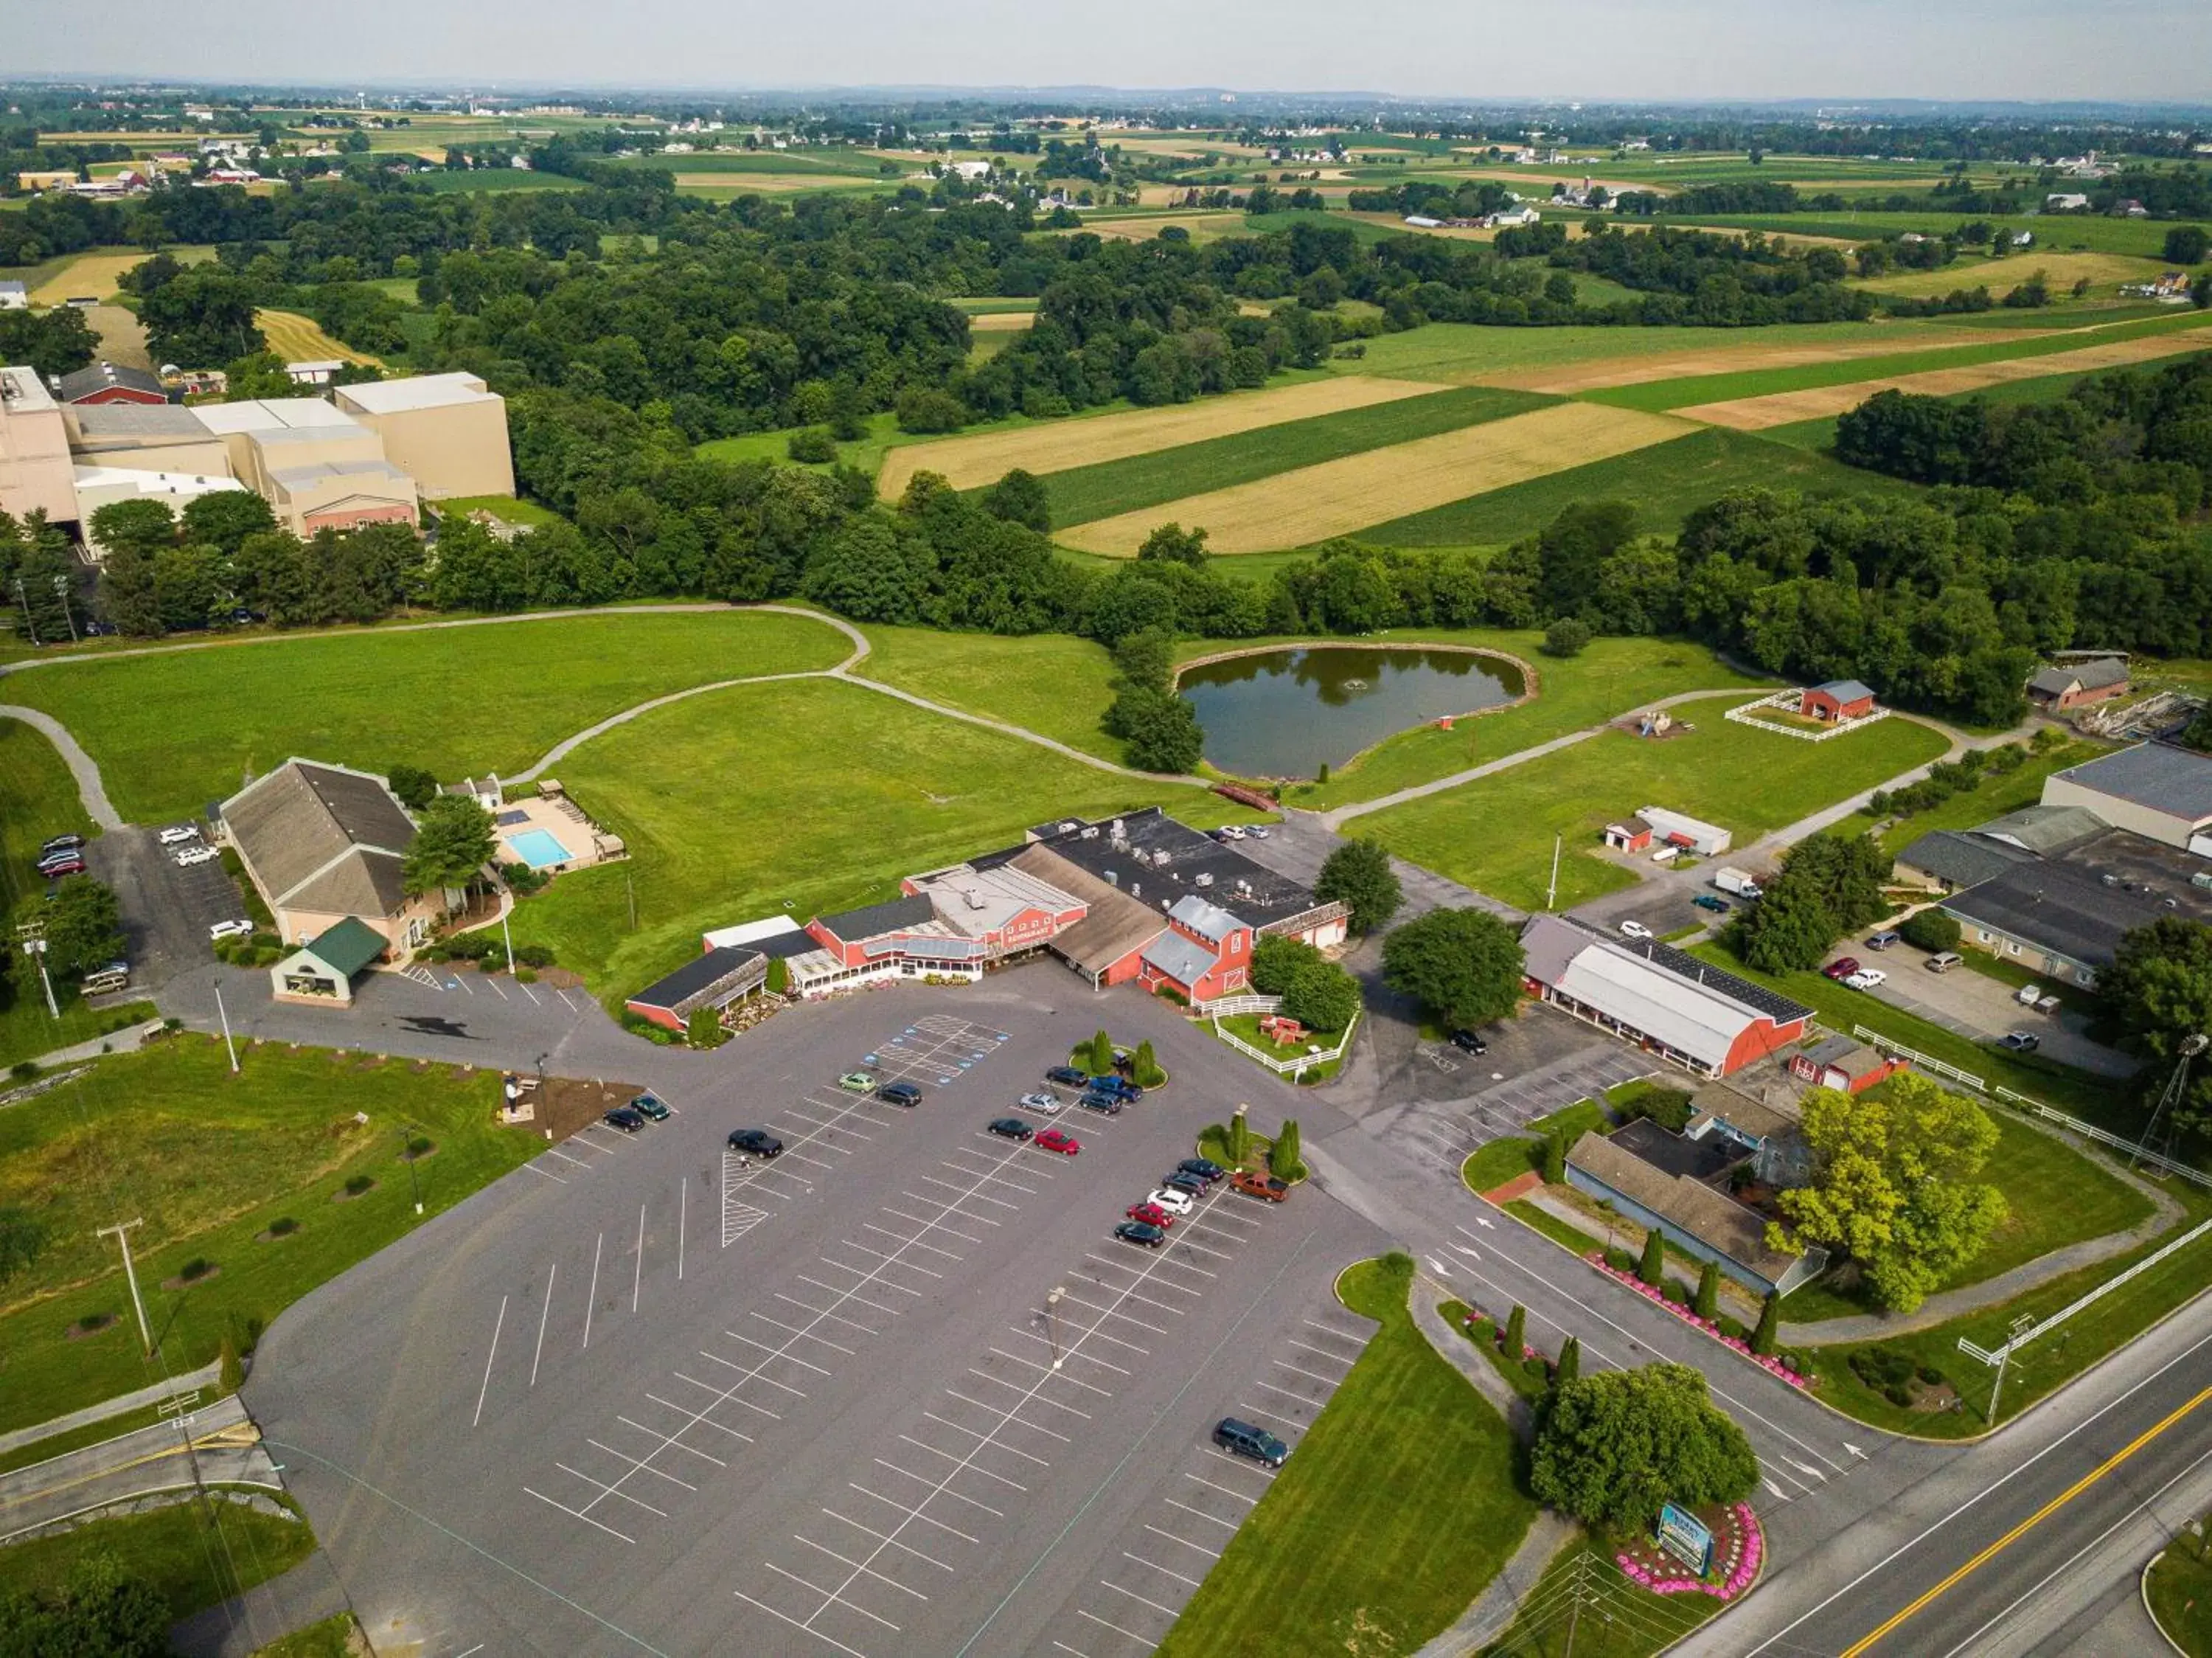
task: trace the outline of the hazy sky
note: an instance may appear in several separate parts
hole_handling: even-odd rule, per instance
[[[48,0],[0,0],[0,73],[90,73],[312,82],[333,86],[404,80],[764,87],[902,84],[1361,89],[1412,94],[1661,99],[1852,97],[2212,100],[2212,6],[2201,0],[1279,0],[1266,7],[1171,0],[837,0],[825,5],[751,0],[378,0],[370,4],[249,5],[218,0],[106,0],[95,9],[56,6]]]

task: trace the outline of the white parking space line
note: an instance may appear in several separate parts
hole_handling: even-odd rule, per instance
[[[1199,1587],[1199,1580],[1191,1578],[1183,1574],[1125,1550],[1122,1553],[1124,1557],[1183,1583],[1194,1590]]]
[[[557,1262],[549,1265],[549,1277],[547,1289],[541,1309],[541,1323],[534,1350],[529,1387],[533,1389],[537,1380],[557,1270]]]
[[[896,1265],[935,1279],[943,1279],[943,1273],[910,1261],[902,1260],[897,1256],[871,1249],[848,1238],[841,1240],[839,1247],[848,1247],[889,1265]]]
[[[483,1377],[471,1423],[472,1428],[479,1424],[494,1362],[508,1297],[503,1294],[488,1351]]]
[[[1078,1615],[1093,1623],[1137,1643],[1150,1650],[1157,1647],[1158,1642],[1135,1634],[1106,1619],[1079,1608]]]
[[[825,1265],[848,1274],[876,1289],[905,1294],[920,1300],[922,1292],[884,1277],[873,1276],[881,1269],[865,1269],[853,1266],[824,1255],[817,1257]]]
[[[611,1495],[617,1496],[623,1501],[662,1518],[669,1517],[666,1511],[621,1490],[603,1490],[600,1496]],[[556,1461],[554,1466],[561,1471],[597,1488],[604,1483],[565,1463]]]
[[[871,1301],[856,1294],[839,1290],[832,1286],[804,1274],[794,1274],[798,1281],[834,1295],[843,1295],[852,1301],[890,1316],[902,1316],[904,1309]]]
[[[1103,1578],[1099,1582],[1105,1587],[1139,1602],[1171,1618],[1178,1615],[1175,1611],[1132,1590]]]
[[[877,1335],[883,1333],[874,1327],[841,1314],[816,1307],[783,1291],[773,1291],[774,1297],[815,1315],[845,1326],[863,1334]]]
[[[1233,1533],[1240,1524],[1240,1521],[1214,1515],[1185,1503],[1172,1496],[1162,1499],[1168,1505],[1223,1527]]]
[[[810,1628],[805,1624],[739,1590],[732,1591],[735,1597],[795,1628],[814,1636],[826,1644],[854,1658],[866,1658],[867,1655]]]
[[[988,1439],[988,1436],[981,1431],[952,1421],[933,1411],[926,1411],[922,1413],[925,1418],[979,1440]],[[1044,1467],[1052,1466],[1043,1459],[1003,1442],[994,1442],[994,1448]]]
[[[878,1456],[872,1459],[878,1465],[919,1484],[931,1487],[931,1496],[945,1495],[1001,1519],[1006,1517],[1003,1511],[951,1489],[949,1482],[961,1471],[957,1469],[943,1479],[934,1481],[924,1476],[914,1473]]]
[[[964,1260],[964,1256],[939,1246],[923,1241],[919,1234],[910,1235],[868,1222],[862,1222],[862,1228],[911,1247],[919,1248],[955,1262]],[[923,1232],[933,1229],[926,1226]]]
[[[1322,1376],[1285,1360],[1276,1359],[1269,1361],[1273,1365],[1307,1377],[1333,1388],[1339,1384],[1340,1378],[1332,1378]]]
[[[862,1524],[837,1511],[823,1506],[821,1511],[830,1517],[849,1527],[877,1540],[888,1543],[909,1557],[935,1567],[949,1575],[954,1573],[952,1567],[923,1552]]]
[[[1095,1303],[1085,1301],[1070,1292],[1063,1295],[1063,1301],[1101,1314],[1103,1318],[1114,1318],[1164,1338],[1169,1333],[1164,1328],[1115,1309],[1099,1307]],[[1098,1338],[1114,1343],[1149,1356],[1149,1350],[1105,1334],[1095,1325],[1089,1333],[1097,1335]]]
[[[1243,1473],[1249,1473],[1271,1484],[1276,1476],[1273,1472],[1265,1470],[1255,1463],[1231,1454],[1209,1445],[1201,1448],[1203,1454]]]
[[[1290,1338],[1289,1344],[1320,1356],[1322,1361],[1348,1366],[1356,1361],[1356,1355],[1349,1357],[1296,1338]]]
[[[901,1432],[899,1438],[932,1454],[963,1466],[963,1472],[977,1473],[1026,1494],[1030,1487],[975,1464],[966,1462],[965,1459]]]
[[[847,1482],[851,1489],[876,1501],[897,1509],[909,1517],[935,1527],[972,1545],[980,1545],[981,1539],[910,1508],[907,1504],[851,1482]],[[895,1540],[887,1537],[884,1540],[889,1544]]]
[[[995,1218],[971,1214],[962,1214],[961,1218],[965,1222],[1002,1227],[1004,1222]],[[925,1204],[936,1200],[925,1198],[921,1195],[902,1191],[900,1195],[908,1200]],[[897,1210],[890,1210],[886,1204],[884,1211],[899,1215],[901,1218],[915,1219]]]
[[[825,1604],[841,1604],[896,1633],[901,1632],[900,1626],[860,1606],[855,1602],[845,1600],[837,1593],[823,1589],[807,1580],[769,1562],[768,1568],[813,1593],[825,1596]],[[809,1628],[808,1624],[801,1624],[800,1628]]]
[[[1006,1423],[1025,1428],[1065,1443],[1073,1443],[1070,1436],[1018,1417],[1005,1417]],[[948,1387],[945,1391],[951,1396],[992,1414],[995,1417],[1005,1417],[1000,1407],[991,1405]],[[981,1441],[995,1443],[988,1433],[980,1433],[975,1436]]]
[[[732,1392],[724,1402],[742,1405],[773,1420],[779,1421],[783,1419],[778,1413]],[[711,1383],[693,1377],[681,1371],[672,1371],[672,1375],[676,1379],[707,1392],[720,1394],[723,1392]]]
[[[1217,1559],[1220,1557],[1219,1551],[1204,1546],[1148,1522],[1145,1522],[1145,1528],[1170,1541],[1206,1555],[1211,1558]]]
[[[801,1390],[775,1380],[762,1373],[752,1377],[796,1398],[805,1399],[809,1396]],[[734,1370],[743,1370],[744,1367],[705,1350],[699,1350],[699,1356]]]
[[[713,1428],[730,1437],[748,1444],[757,1443],[754,1437],[720,1422],[710,1419],[702,1419],[698,1425]],[[689,1409],[665,1399],[657,1394],[647,1393],[643,1396],[649,1400],[681,1415],[690,1416]],[[663,1430],[656,1429],[646,1429],[659,1437]]]
[[[632,1538],[579,1510],[573,1509],[526,1485],[522,1489],[529,1495],[626,1543],[635,1542]]]
[[[678,1486],[686,1490],[696,1493],[699,1487],[656,1467],[647,1467],[645,1471],[669,1483]],[[625,1454],[593,1438],[587,1438],[588,1444],[620,1460],[625,1457]]]
[[[1133,1373],[1127,1368],[1113,1363],[1095,1355],[1079,1353],[1064,1356],[1069,1357],[1082,1357],[1089,1362],[1122,1376],[1127,1376]],[[1057,1344],[1031,1331],[1015,1326],[1008,1326],[1010,1332],[1056,1351]]]
[[[854,1561],[800,1533],[793,1533],[796,1540],[859,1572],[900,1590],[926,1603],[931,1598],[884,1574]]]
[[[1249,1506],[1255,1505],[1259,1499],[1257,1496],[1248,1496],[1205,1478],[1197,1474],[1185,1471],[1184,1477],[1203,1485],[1206,1486]]]
[[[1109,1390],[1082,1381],[1069,1375],[1063,1369],[1055,1372],[1052,1366],[1006,1352],[1000,1348],[994,1347],[987,1350],[992,1355],[1001,1357],[1028,1368],[1048,1374],[1057,1374],[1060,1381],[1104,1398],[1113,1397]]]
[[[979,1236],[963,1233],[940,1222],[929,1221],[884,1205],[880,1211],[907,1221],[928,1230],[939,1231],[974,1245],[981,1245],[984,1240]],[[1001,1223],[993,1221],[984,1223],[997,1225]]]
[[[826,1378],[833,1373],[824,1368],[731,1331],[724,1331],[723,1336],[775,1356]]]
[[[750,1316],[785,1332],[797,1339],[809,1339],[848,1356],[856,1356],[856,1350],[830,1340],[813,1332],[787,1324],[756,1309],[748,1309]]]
[[[692,1446],[679,1443],[672,1448],[683,1450],[693,1456],[710,1463],[718,1467],[727,1468],[728,1463],[722,1459],[714,1457]],[[648,1435],[657,1435],[658,1430],[651,1429],[627,1416],[618,1416],[616,1420],[620,1423]]]

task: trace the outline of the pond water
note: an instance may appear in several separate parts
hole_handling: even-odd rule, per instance
[[[1335,767],[1388,735],[1444,716],[1472,713],[1509,702],[1522,694],[1522,677],[1513,663],[1496,656],[1465,651],[1322,646],[1257,653],[1197,666],[1182,674],[1177,690],[1193,704],[1205,733],[1204,758],[1224,771],[1245,777],[1312,777],[1324,762]]]

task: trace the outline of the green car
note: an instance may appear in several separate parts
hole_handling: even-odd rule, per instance
[[[838,1087],[846,1090],[859,1093],[870,1093],[876,1088],[876,1079],[872,1073],[857,1070],[844,1075],[838,1079]]]
[[[649,1090],[635,1097],[629,1102],[629,1107],[648,1119],[657,1122],[667,1120],[671,1115],[671,1108]]]

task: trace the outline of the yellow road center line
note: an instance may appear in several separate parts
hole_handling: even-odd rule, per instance
[[[2212,1387],[2206,1387],[1998,1539],[1841,1654],[1841,1658],[1858,1658],[1895,1630],[2016,1541],[2021,1537],[2098,1482],[2212,1397]]]

